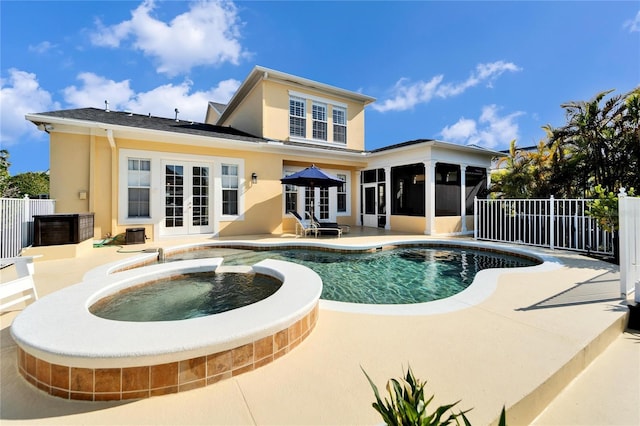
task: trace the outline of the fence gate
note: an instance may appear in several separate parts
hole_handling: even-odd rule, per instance
[[[590,200],[584,199],[551,199],[492,199],[484,200],[475,199],[475,214],[474,239],[512,243],[593,253],[610,255],[614,252],[612,234],[600,228],[596,220],[585,213]]]
[[[31,245],[34,239],[34,235],[33,216],[52,214],[55,212],[55,200],[41,199],[32,199],[26,197],[22,199],[0,198],[0,258],[13,257],[19,255],[22,248]]]

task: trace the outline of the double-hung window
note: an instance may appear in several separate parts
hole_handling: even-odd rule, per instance
[[[333,142],[346,143],[347,139],[347,128],[346,113],[346,109],[337,106],[333,106],[332,110],[333,124]]]
[[[222,215],[238,215],[238,200],[239,186],[238,165],[222,164]]]
[[[296,185],[285,184],[285,213],[288,213],[292,211],[297,212],[297,205],[298,189]],[[294,173],[290,172],[285,174],[286,177]]]
[[[346,175],[342,174],[338,174],[337,177],[344,182],[341,185],[337,187],[337,212],[343,213],[347,211],[347,198],[346,179]]]
[[[305,99],[300,98],[292,96],[290,98],[290,120],[290,136],[302,137],[302,138],[306,137],[306,116]]]
[[[313,130],[313,139],[322,140],[327,141],[327,105],[315,102],[314,102],[312,106]]]
[[[141,217],[150,218],[150,190],[151,174],[150,167],[151,161],[148,159],[128,158],[128,165],[127,187],[128,191],[128,218],[137,218]]]

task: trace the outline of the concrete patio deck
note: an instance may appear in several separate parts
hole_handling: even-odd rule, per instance
[[[309,337],[287,355],[261,368],[221,382],[188,392],[129,402],[88,402],[60,400],[33,388],[16,372],[16,347],[8,330],[18,311],[0,314],[1,340],[0,424],[155,424],[216,424],[333,425],[380,424],[381,419],[371,406],[374,396],[360,368],[364,368],[382,391],[388,379],[401,376],[409,363],[417,377],[427,381],[427,392],[435,394],[435,405],[460,400],[459,409],[473,408],[467,415],[474,425],[494,424],[504,404],[509,425],[532,424],[640,424],[640,336],[622,332],[626,323],[627,303],[618,298],[616,266],[571,253],[531,248],[532,252],[554,255],[563,265],[554,271],[527,273],[511,270],[499,276],[496,292],[480,304],[455,312],[434,315],[392,316],[358,314],[321,309],[316,327]],[[135,255],[109,247],[96,249],[82,258],[36,262],[34,278],[40,297],[81,281],[83,274],[102,264]],[[381,232],[357,232],[339,238],[320,238],[324,242],[347,245],[398,240],[426,240],[424,235],[404,235]],[[204,241],[200,239],[178,239],[123,248],[128,250]],[[254,241],[284,242],[294,240],[294,235],[244,237]]]

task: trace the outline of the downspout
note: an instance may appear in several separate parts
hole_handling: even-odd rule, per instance
[[[94,195],[96,190],[95,185],[96,180],[94,171],[96,167],[96,137],[94,132],[92,130],[90,137],[89,165],[89,184],[88,191],[87,208],[87,212],[95,213],[95,199]]]
[[[110,193],[111,201],[111,235],[116,235],[117,220],[118,184],[117,180],[118,172],[118,167],[117,148],[112,129],[106,129],[106,135],[111,151],[111,195]]]

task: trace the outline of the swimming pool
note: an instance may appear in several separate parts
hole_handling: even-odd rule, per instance
[[[470,285],[479,271],[492,268],[516,268],[536,265],[541,262],[526,257],[465,247],[422,246],[390,247],[378,250],[360,251],[333,251],[303,248],[256,250],[215,247],[204,247],[194,250],[168,255],[165,261],[215,257],[224,257],[224,265],[252,265],[264,259],[286,260],[306,266],[319,274],[323,282],[322,300],[364,304],[405,304],[420,303],[443,299],[459,293]]]

